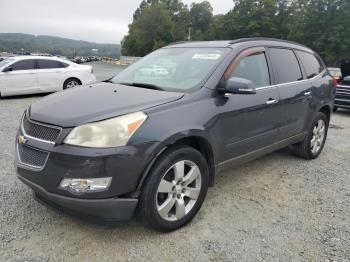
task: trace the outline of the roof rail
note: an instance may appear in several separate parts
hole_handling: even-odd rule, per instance
[[[274,38],[262,37],[254,37],[250,38],[242,38],[235,40],[230,41],[229,44],[234,44],[243,42],[256,41],[271,41],[282,42],[296,45],[301,46],[305,48],[310,49],[310,48],[302,44],[295,42],[287,40]]]

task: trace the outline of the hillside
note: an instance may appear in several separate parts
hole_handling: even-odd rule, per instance
[[[101,44],[84,41],[75,40],[57,37],[41,35],[35,36],[35,35],[16,33],[0,33],[0,52],[7,52],[22,51],[35,52],[48,53],[56,55],[71,56],[77,55],[78,56],[83,56],[96,55],[91,49],[98,49],[97,55],[103,57],[111,57],[118,58],[120,55],[120,51],[121,47],[117,44]]]

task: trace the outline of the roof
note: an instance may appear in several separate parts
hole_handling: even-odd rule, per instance
[[[266,45],[276,45],[294,48],[303,49],[308,51],[312,51],[311,49],[303,45],[299,44],[295,42],[279,39],[259,37],[255,37],[253,38],[243,38],[234,40],[216,41],[187,41],[179,42],[168,45],[168,47],[201,47],[203,48],[208,47],[206,48],[215,47],[219,48],[228,47],[233,47],[238,44],[248,43],[255,42],[259,42],[259,44]]]
[[[43,59],[58,60],[62,60],[61,58],[50,56],[38,56],[28,55],[24,55],[22,56],[11,56],[7,58],[9,58],[17,60],[28,59]]]

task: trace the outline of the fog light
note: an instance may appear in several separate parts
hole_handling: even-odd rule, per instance
[[[62,180],[59,186],[59,189],[66,190],[74,194],[93,193],[107,190],[109,186],[112,179],[111,177],[107,177],[105,178],[88,178],[84,179],[72,178],[67,178]]]

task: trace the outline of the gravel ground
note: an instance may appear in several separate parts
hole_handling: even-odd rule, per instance
[[[110,227],[92,225],[43,206],[34,200],[31,190],[18,180],[13,165],[14,153],[14,139],[20,118],[25,108],[43,96],[30,96],[0,100],[0,256],[0,261],[191,261],[325,261],[350,261],[350,131],[350,111],[341,111],[334,114],[325,149],[318,159],[310,162],[298,159],[285,150],[274,153],[219,175],[215,186],[209,189],[207,198],[201,210],[193,221],[187,226],[173,233],[161,234],[143,226],[135,220],[128,223]]]

